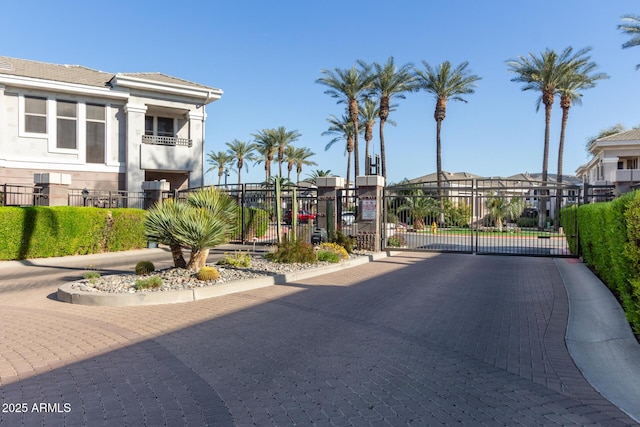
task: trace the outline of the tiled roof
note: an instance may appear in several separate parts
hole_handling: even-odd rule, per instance
[[[78,65],[61,65],[0,56],[0,74],[4,74],[70,83],[101,87],[105,87],[108,82],[114,75]]]
[[[599,139],[595,142],[601,142],[624,141],[636,141],[640,140],[640,129],[634,129],[622,132],[605,137]]]
[[[62,65],[8,57],[0,56],[0,74],[12,75],[69,83],[99,87],[106,87],[108,82],[117,74],[104,72],[77,65]],[[161,82],[205,89],[217,89],[174,77],[159,73],[120,73],[120,75]]]

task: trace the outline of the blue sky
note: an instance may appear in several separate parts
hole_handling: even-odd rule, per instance
[[[329,114],[342,115],[343,106],[324,93],[325,87],[315,83],[321,69],[350,68],[357,59],[383,63],[392,55],[398,64],[411,62],[420,67],[423,59],[434,65],[449,59],[454,65],[467,60],[471,71],[482,78],[474,94],[467,96],[468,103],[450,102],[442,129],[443,169],[451,172],[464,171],[486,176],[507,176],[522,172],[541,172],[544,131],[544,112],[534,110],[538,94],[523,92],[505,66],[506,60],[548,49],[593,47],[592,58],[610,78],[583,95],[583,105],[571,108],[566,138],[564,172],[571,173],[589,159],[584,148],[586,140],[603,129],[619,123],[629,128],[640,124],[640,72],[634,69],[640,62],[640,47],[622,50],[621,46],[628,38],[617,29],[622,14],[640,14],[638,1],[566,0],[534,0],[530,2],[457,0],[445,2],[423,1],[243,1],[194,1],[180,3],[164,1],[24,1],[4,2],[0,29],[1,55],[61,64],[77,64],[108,72],[160,72],[222,89],[223,98],[207,107],[207,151],[226,149],[225,143],[234,139],[249,141],[257,130],[282,126],[303,134],[296,145],[310,147],[319,166],[308,169],[330,169],[334,174],[345,176],[346,158],[342,144],[335,144],[328,152],[324,149],[331,137],[322,136]],[[436,171],[434,99],[424,92],[407,95],[390,117],[398,126],[385,126],[388,181],[395,182]],[[561,109],[556,101],[552,119],[549,173],[556,171]],[[264,180],[263,165],[250,165],[249,172],[243,171],[243,182],[256,182]],[[377,132],[372,144],[379,153]],[[208,183],[218,178],[208,173]]]

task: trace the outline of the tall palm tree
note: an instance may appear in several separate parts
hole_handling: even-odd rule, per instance
[[[475,93],[476,83],[482,78],[469,72],[468,68],[468,62],[464,62],[453,69],[450,61],[445,61],[434,68],[427,61],[422,61],[425,70],[414,69],[417,89],[422,89],[434,96],[436,100],[436,105],[434,115],[437,127],[436,132],[437,177],[438,193],[440,201],[441,214],[439,221],[442,225],[444,221],[444,205],[442,183],[441,135],[441,127],[446,115],[446,105],[448,100],[467,102],[462,96]]]
[[[405,99],[405,93],[414,90],[414,76],[411,71],[414,64],[408,63],[397,68],[394,62],[394,58],[390,56],[385,64],[373,63],[373,69],[372,93],[379,99],[379,107],[378,112],[380,121],[379,123],[380,152],[382,167],[382,176],[386,178],[386,151],[384,133],[384,125],[388,121],[389,113],[393,108],[390,101],[394,98]]]
[[[296,174],[297,178],[296,182],[300,182],[300,175],[302,171],[303,166],[317,166],[317,163],[308,159],[316,154],[309,149],[310,148],[305,147],[297,150],[296,153],[295,158]]]
[[[620,18],[625,22],[622,24],[618,25],[618,29],[627,35],[631,37],[629,40],[622,45],[623,49],[640,45],[640,16],[634,15],[624,15]],[[640,69],[640,64],[636,65],[636,69]]]
[[[360,120],[364,125],[365,153],[365,160],[369,158],[370,143],[373,138],[373,130],[376,121],[379,117],[379,110],[378,103],[376,100],[369,98],[365,98],[359,106],[359,110]],[[390,111],[395,111],[395,105],[390,105]],[[388,120],[388,123],[395,126],[396,123],[392,120]],[[366,170],[365,174],[369,172]],[[382,156],[381,159],[381,164],[382,163]]]
[[[244,166],[248,169],[248,165],[245,161],[256,161],[255,152],[256,148],[255,144],[249,142],[245,142],[234,139],[233,141],[225,143],[229,147],[228,152],[236,162],[236,165],[238,173],[238,186],[240,186],[242,182],[241,177],[241,172]]]
[[[543,187],[547,186],[548,176],[548,160],[550,133],[551,112],[557,89],[571,63],[584,54],[584,49],[574,54],[572,47],[568,47],[560,55],[553,50],[546,49],[539,57],[531,53],[527,56],[520,56],[516,59],[507,60],[508,70],[518,75],[510,80],[519,83],[524,83],[523,91],[532,90],[537,91],[541,94],[536,103],[536,110],[538,110],[541,103],[545,106],[545,129],[542,174]],[[539,226],[543,227],[546,221],[546,193],[544,188],[541,193],[541,206],[539,218]]]
[[[217,170],[218,180],[218,185],[220,185],[222,176],[225,172],[227,170],[227,166],[230,165],[233,160],[232,155],[225,151],[221,151],[215,152],[212,151],[207,154],[207,160],[211,167],[206,171],[208,172]]]
[[[315,81],[330,88],[323,93],[339,99],[337,103],[346,103],[348,107],[348,114],[354,128],[353,137],[354,167],[356,176],[359,176],[359,156],[358,143],[359,123],[358,100],[371,86],[373,78],[370,73],[370,66],[360,62],[359,67],[355,65],[349,69],[334,68],[334,70],[321,70],[322,77]]]
[[[355,126],[348,115],[343,115],[341,118],[331,115],[327,120],[330,124],[328,130],[322,133],[323,136],[328,135],[337,135],[324,147],[326,152],[335,143],[341,140],[346,142],[347,161],[346,182],[346,188],[349,188],[350,181],[351,161],[351,156],[354,151],[354,144]]]
[[[282,164],[284,160],[285,155],[284,155],[286,147],[298,140],[301,135],[297,130],[287,131],[285,127],[281,126],[276,129],[271,129],[270,132],[273,138],[275,144],[277,148],[277,159],[279,166],[279,176],[282,177]]]
[[[566,126],[571,105],[582,105],[582,91],[595,87],[597,81],[608,78],[607,74],[594,72],[597,67],[596,63],[591,61],[589,56],[584,56],[592,49],[588,48],[582,50],[583,54],[575,58],[574,62],[570,64],[559,83],[557,90],[560,100],[560,106],[562,110],[562,118],[558,154],[557,180],[556,199],[556,207],[555,212],[556,218],[555,225],[559,224],[557,220],[561,206],[562,198],[562,193],[561,186],[563,179],[563,156]]]
[[[272,129],[264,129],[253,135],[255,142],[256,150],[259,155],[256,159],[256,163],[264,162],[265,166],[265,181],[269,181],[271,174],[271,166],[277,150],[277,146],[273,134]]]

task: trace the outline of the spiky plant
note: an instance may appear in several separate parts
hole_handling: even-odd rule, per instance
[[[175,218],[180,217],[188,205],[178,202],[173,199],[169,199],[155,205],[149,209],[145,218],[144,227],[145,238],[166,245],[170,247],[175,268],[185,268],[187,265],[183,255],[181,245],[175,234]]]

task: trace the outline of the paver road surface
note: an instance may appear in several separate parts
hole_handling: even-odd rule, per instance
[[[0,425],[92,426],[275,425],[329,426],[428,425],[630,425],[634,422],[595,391],[584,379],[568,354],[564,341],[568,311],[567,296],[553,259],[405,252],[364,265],[293,283],[189,303],[133,307],[98,307],[67,304],[54,300],[59,284],[79,277],[85,269],[32,267],[0,270]]]

